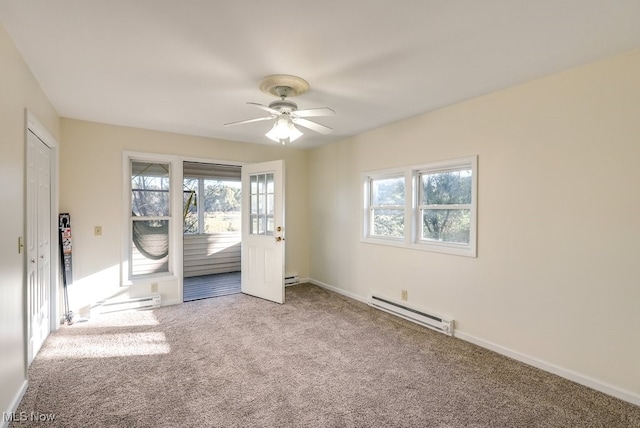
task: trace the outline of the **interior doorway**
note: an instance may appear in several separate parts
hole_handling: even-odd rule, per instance
[[[239,293],[241,292],[241,210],[242,198],[240,166],[184,161],[183,169],[183,302]]]

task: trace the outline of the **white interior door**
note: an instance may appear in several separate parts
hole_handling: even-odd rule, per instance
[[[27,137],[27,247],[27,296],[28,312],[27,316],[28,332],[28,360],[30,364],[50,332],[50,324],[51,232],[51,149],[40,140],[36,135],[29,131]]]
[[[279,303],[284,303],[285,294],[284,283],[285,230],[284,219],[284,160],[247,165],[242,167],[242,231],[241,292]]]

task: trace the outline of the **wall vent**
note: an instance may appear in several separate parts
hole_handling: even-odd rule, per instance
[[[394,301],[390,299],[376,295],[372,295],[370,305],[376,308],[432,329],[453,337],[454,324],[454,320],[431,314],[425,312]]]
[[[294,285],[299,283],[299,278],[297,275],[293,275],[291,276],[286,276],[285,279],[285,283],[284,281],[285,286],[287,286]]]
[[[103,314],[113,312],[129,310],[134,310],[153,309],[161,307],[161,295],[153,295],[122,300],[104,301],[98,303],[94,309]]]

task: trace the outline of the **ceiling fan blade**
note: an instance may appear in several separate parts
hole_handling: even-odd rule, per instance
[[[300,118],[294,117],[296,118],[292,118],[293,123],[305,127],[322,134],[326,135],[331,133],[332,129],[323,125],[321,125],[315,122],[310,121],[306,119]]]
[[[293,112],[293,115],[299,117],[307,117],[328,116],[335,115],[335,111],[333,109],[326,107],[322,108],[317,108],[301,110],[297,110]]]
[[[273,119],[273,115],[268,117],[262,117],[254,119],[245,120],[229,123],[224,124],[224,126],[231,126],[256,122],[261,121],[269,120]]]
[[[276,110],[264,105],[257,103],[251,102],[247,102],[247,104],[253,105],[270,113],[274,115],[280,115],[281,113],[280,111]]]

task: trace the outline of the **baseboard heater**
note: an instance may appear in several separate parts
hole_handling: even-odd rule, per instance
[[[124,300],[104,301],[99,303],[97,308],[100,313],[106,313],[129,310],[137,310],[152,309],[161,307],[161,295],[151,295],[149,296],[131,298]]]
[[[380,296],[372,295],[370,305],[376,308],[432,329],[453,337],[454,325],[454,320],[445,318],[424,312]]]
[[[294,276],[286,276],[285,279],[285,283],[284,281],[285,286],[287,286],[294,285],[299,283],[299,277],[296,275],[292,275]]]

